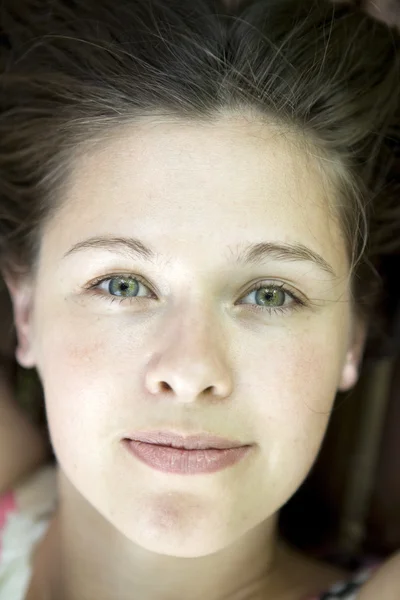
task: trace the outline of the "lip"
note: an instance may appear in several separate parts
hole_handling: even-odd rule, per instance
[[[242,460],[249,453],[252,448],[251,446],[234,447],[222,449],[195,449],[190,450],[157,444],[149,443],[135,440],[125,439],[124,442],[127,449],[137,459],[141,462],[154,469],[166,473],[171,473],[181,475],[195,475],[213,473],[231,467]]]
[[[178,449],[195,450],[206,450],[213,449],[222,450],[243,447],[252,445],[235,440],[228,439],[206,433],[202,433],[194,435],[183,435],[175,433],[171,431],[159,431],[141,431],[130,434],[126,439],[153,445],[167,446]]]

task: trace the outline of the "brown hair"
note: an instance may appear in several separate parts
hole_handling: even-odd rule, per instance
[[[326,164],[336,166],[336,206],[352,264],[353,295],[361,315],[377,314],[382,288],[378,274],[381,257],[400,250],[400,212],[396,197],[398,185],[393,175],[399,91],[399,38],[392,30],[351,8],[315,0],[257,0],[244,2],[232,13],[214,0],[22,0],[3,0],[0,15],[0,268],[9,274],[34,269],[40,248],[41,226],[57,208],[74,157],[90,140],[96,140],[118,126],[155,113],[200,120],[216,118],[221,111],[241,109],[274,118],[287,127],[303,133]]]

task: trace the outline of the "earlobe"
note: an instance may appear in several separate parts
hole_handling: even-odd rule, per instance
[[[352,336],[352,343],[346,355],[346,359],[342,369],[341,379],[338,388],[339,391],[344,392],[348,391],[354,387],[358,380],[360,368],[364,351],[367,332],[367,324],[359,319],[356,324],[354,332]]]
[[[3,273],[4,280],[9,291],[13,307],[14,323],[16,329],[17,345],[15,353],[16,359],[20,365],[26,368],[34,368],[35,362],[32,340],[32,325],[33,303],[33,285],[31,281],[25,278],[18,280],[9,277]]]
[[[354,387],[358,380],[359,375],[358,362],[355,358],[353,351],[349,351],[347,354],[345,363],[342,370],[342,374],[338,390],[342,392],[348,391]]]

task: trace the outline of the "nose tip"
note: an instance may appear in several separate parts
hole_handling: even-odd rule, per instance
[[[233,385],[232,370],[229,365],[229,358],[226,354],[226,344],[222,343],[222,332],[214,328],[210,332],[211,322],[204,311],[200,311],[194,315],[192,310],[189,316],[185,314],[168,321],[168,328],[161,337],[162,345],[155,343],[156,349],[152,354],[146,368],[145,381],[146,387],[153,395],[162,393],[175,396],[182,401],[190,402],[201,396],[206,396],[218,398],[227,396],[232,393]]]
[[[168,365],[168,369],[166,365],[148,371],[146,375],[146,386],[148,390],[152,395],[163,394],[177,397],[180,401],[191,402],[200,397],[219,398],[228,397],[232,392],[233,383],[230,374],[226,368],[214,373],[206,368],[201,373],[192,371],[188,368],[182,371],[178,368],[174,369],[172,364]],[[210,380],[214,380],[214,383],[210,384]]]

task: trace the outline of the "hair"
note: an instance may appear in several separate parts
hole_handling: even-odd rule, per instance
[[[5,273],[17,275],[33,271],[37,263],[43,226],[61,203],[75,159],[97,141],[146,116],[162,115],[209,122],[228,112],[250,112],[261,119],[274,120],[311,147],[334,182],[334,206],[347,247],[351,268],[353,299],[360,315],[377,324],[384,292],[379,267],[384,256],[400,252],[400,208],[397,201],[398,183],[395,174],[399,93],[399,38],[393,30],[361,13],[358,9],[321,0],[247,0],[231,11],[216,0],[19,0],[3,0],[0,13],[0,268]]]

